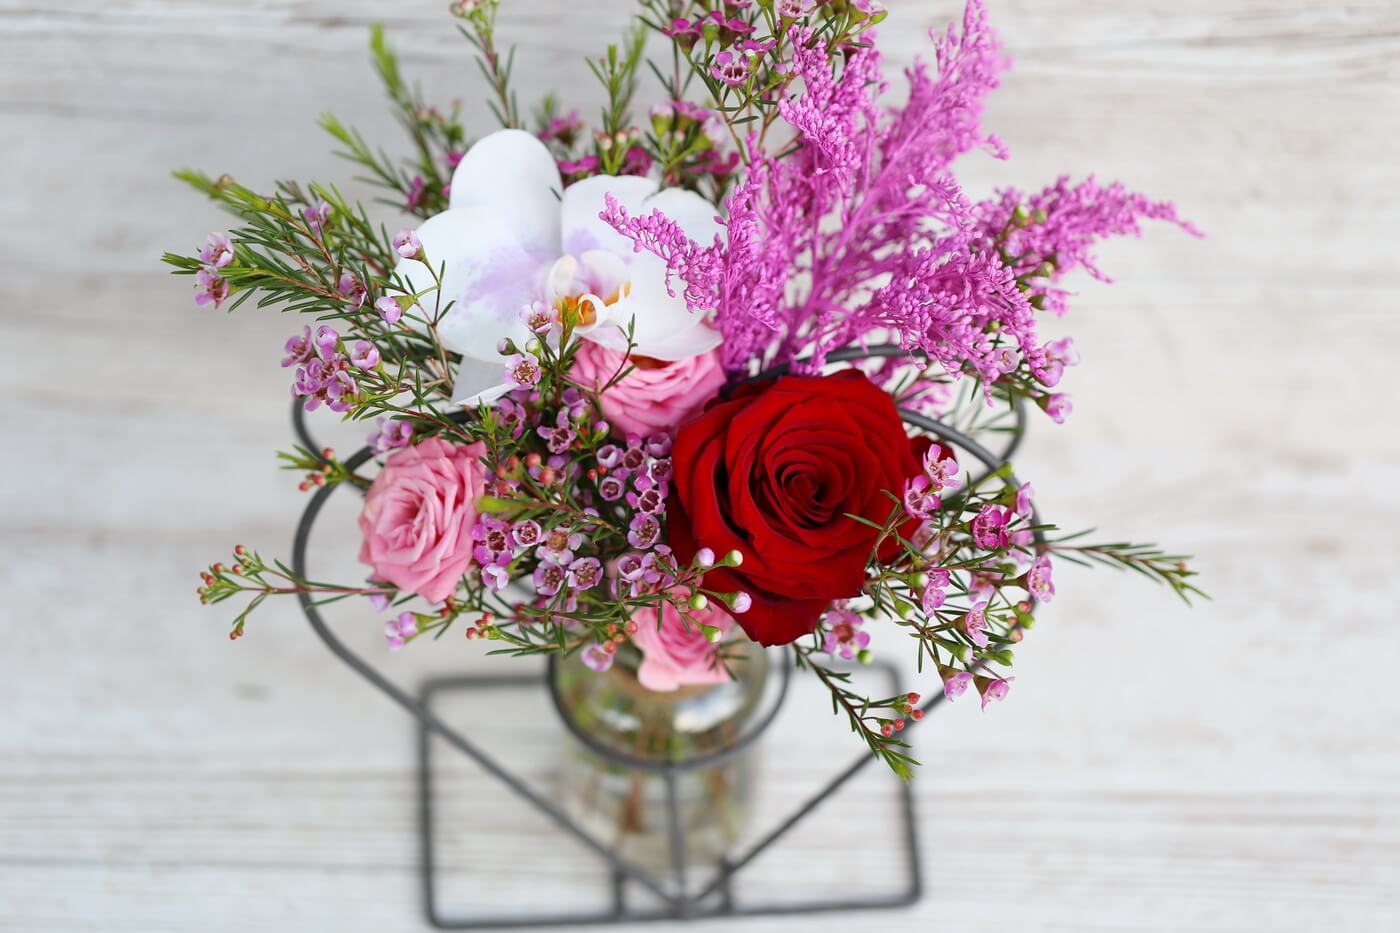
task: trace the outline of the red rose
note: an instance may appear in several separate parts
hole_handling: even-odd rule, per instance
[[[787,644],[812,631],[832,600],[857,596],[864,585],[866,564],[879,532],[848,517],[850,513],[883,525],[896,505],[885,492],[901,495],[906,481],[922,470],[891,397],[856,370],[820,377],[784,377],[768,384],[743,386],[729,400],[718,402],[678,431],[673,451],[674,479],[668,508],[669,542],[680,560],[688,562],[701,546],[721,554],[737,548],[745,557],[740,568],[716,568],[707,575],[706,585],[720,591],[744,590],[754,600],[751,609],[735,617],[751,638],[765,645]],[[891,541],[890,557],[899,546]]]

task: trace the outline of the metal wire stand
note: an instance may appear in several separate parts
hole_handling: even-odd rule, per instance
[[[889,909],[913,904],[923,894],[914,799],[910,786],[891,778],[891,787],[898,796],[900,830],[898,848],[890,853],[892,866],[899,857],[904,875],[903,889],[890,896],[779,903],[746,902],[733,890],[733,878],[854,777],[873,758],[868,755],[830,780],[823,788],[792,811],[781,823],[737,854],[708,866],[687,865],[679,855],[684,852],[685,836],[676,801],[676,782],[683,772],[714,765],[743,751],[761,736],[763,729],[751,730],[737,745],[692,764],[650,766],[665,780],[668,791],[668,832],[674,867],[667,877],[658,877],[611,851],[602,857],[610,871],[611,904],[606,909],[532,916],[451,917],[440,909],[433,779],[432,727],[422,721],[418,731],[419,825],[424,907],[428,921],[439,929],[535,928],[569,925],[608,925],[767,915],[792,915],[834,911]],[[506,688],[550,689],[554,681],[549,673],[529,675],[458,676],[432,679],[419,692],[425,707],[444,694],[459,691],[491,691]],[[572,728],[572,719],[564,718],[574,736],[619,764],[628,760]],[[634,885],[662,902],[660,907],[637,906],[629,896]],[[899,693],[898,678],[893,666],[885,665],[890,694]],[[691,884],[696,868],[713,869],[707,880]],[[567,819],[567,831],[576,836],[585,831]]]
[[[676,792],[676,778],[685,771],[714,765],[738,754],[760,738],[784,700],[792,663],[780,664],[782,683],[772,707],[758,716],[756,724],[727,749],[688,761],[664,764],[633,759],[610,748],[578,729],[561,708],[550,670],[543,673],[457,676],[428,680],[414,696],[370,666],[331,631],[308,593],[298,595],[311,627],[339,659],[409,713],[417,722],[420,856],[424,917],[439,929],[540,928],[565,925],[637,923],[764,915],[781,915],[896,908],[915,903],[924,893],[914,798],[909,785],[889,777],[900,802],[901,825],[894,830],[904,855],[905,884],[897,894],[879,897],[836,899],[815,898],[793,903],[741,903],[732,885],[734,877],[877,759],[863,751],[744,851],[717,864],[712,879],[692,887],[689,868],[684,862],[684,834]],[[431,741],[435,736],[469,759],[604,862],[610,871],[611,907],[601,911],[561,912],[529,917],[447,916],[439,909]],[[572,819],[554,800],[514,773],[433,710],[433,700],[453,691],[488,691],[523,687],[549,689],[566,727],[592,751],[613,764],[661,775],[667,785],[668,837],[673,856],[671,885],[623,857]],[[904,421],[967,451],[990,472],[998,468],[1018,445],[1025,419],[1018,407],[1015,433],[1006,452],[998,457],[971,438],[928,417],[902,410]],[[291,564],[297,576],[307,576],[307,553],[312,527],[335,486],[327,486],[313,494],[296,529]],[[307,431],[300,403],[292,406],[296,436],[313,452],[320,449]],[[660,902],[660,907],[636,908],[628,900],[633,885]],[[367,446],[344,462],[351,472],[372,458]],[[926,714],[937,708],[944,698],[939,691],[921,705]],[[893,693],[901,692],[894,667],[885,665]],[[893,354],[877,348],[844,357]]]

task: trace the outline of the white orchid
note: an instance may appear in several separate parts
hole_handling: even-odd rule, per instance
[[[555,313],[576,306],[584,323],[575,330],[581,337],[616,350],[626,350],[628,324],[633,328],[633,354],[664,360],[679,360],[713,349],[722,340],[703,314],[690,312],[681,296],[667,294],[664,262],[648,252],[641,252],[600,218],[608,194],[635,216],[659,209],[697,242],[709,243],[720,229],[715,206],[693,192],[677,189],[658,190],[657,181],[633,176],[596,176],[564,188],[554,157],[540,140],[526,132],[507,128],[481,139],[463,156],[452,177],[449,209],[427,220],[416,231],[430,267],[416,259],[401,261],[395,271],[420,299],[403,320],[422,330],[435,314],[439,342],[462,356],[452,401],[468,405],[494,400],[509,390],[497,344],[506,337],[522,346],[532,335],[520,317],[522,309],[541,301]],[[433,275],[442,267],[440,287]]]

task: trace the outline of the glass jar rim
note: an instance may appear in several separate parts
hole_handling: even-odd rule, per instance
[[[790,650],[785,646],[777,649],[766,649],[770,655],[780,653],[782,657],[776,664],[780,671],[780,677],[767,679],[755,714],[750,717],[745,729],[726,747],[690,758],[666,761],[645,758],[619,750],[602,742],[599,738],[581,727],[570,711],[561,694],[558,673],[559,657],[555,653],[548,656],[547,680],[551,701],[559,718],[572,736],[591,751],[608,762],[645,773],[664,773],[685,772],[712,766],[731,759],[753,744],[771,725],[785,701],[789,688],[793,663]]]

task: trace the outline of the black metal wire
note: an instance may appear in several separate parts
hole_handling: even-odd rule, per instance
[[[542,928],[571,925],[617,925],[734,917],[785,916],[819,913],[898,909],[916,902],[922,895],[922,871],[917,840],[917,821],[911,783],[899,783],[901,840],[908,880],[903,890],[885,896],[838,899],[815,899],[793,903],[735,904],[730,885],[734,875],[859,771],[874,757],[862,754],[857,766],[837,776],[823,791],[806,803],[735,864],[721,859],[715,877],[699,892],[682,896],[680,905],[659,909],[632,910],[627,907],[624,878],[615,871],[611,874],[612,909],[564,915],[445,917],[437,908],[431,773],[430,730],[420,723],[420,787],[425,795],[420,804],[420,838],[424,869],[423,882],[425,913],[432,926],[442,929]],[[455,676],[433,679],[424,686],[424,702],[428,705],[435,694],[451,690],[492,690],[499,686],[540,686],[540,676],[487,674],[483,676]],[[890,694],[903,692],[894,665],[878,661],[871,666],[890,677]],[[668,817],[680,810],[668,807]]]
[[[292,402],[292,413],[291,417],[294,433],[302,446],[311,453],[318,462],[325,463],[325,458],[322,454],[323,447],[319,445],[309,431],[305,417],[305,406],[303,400],[295,397]]]

